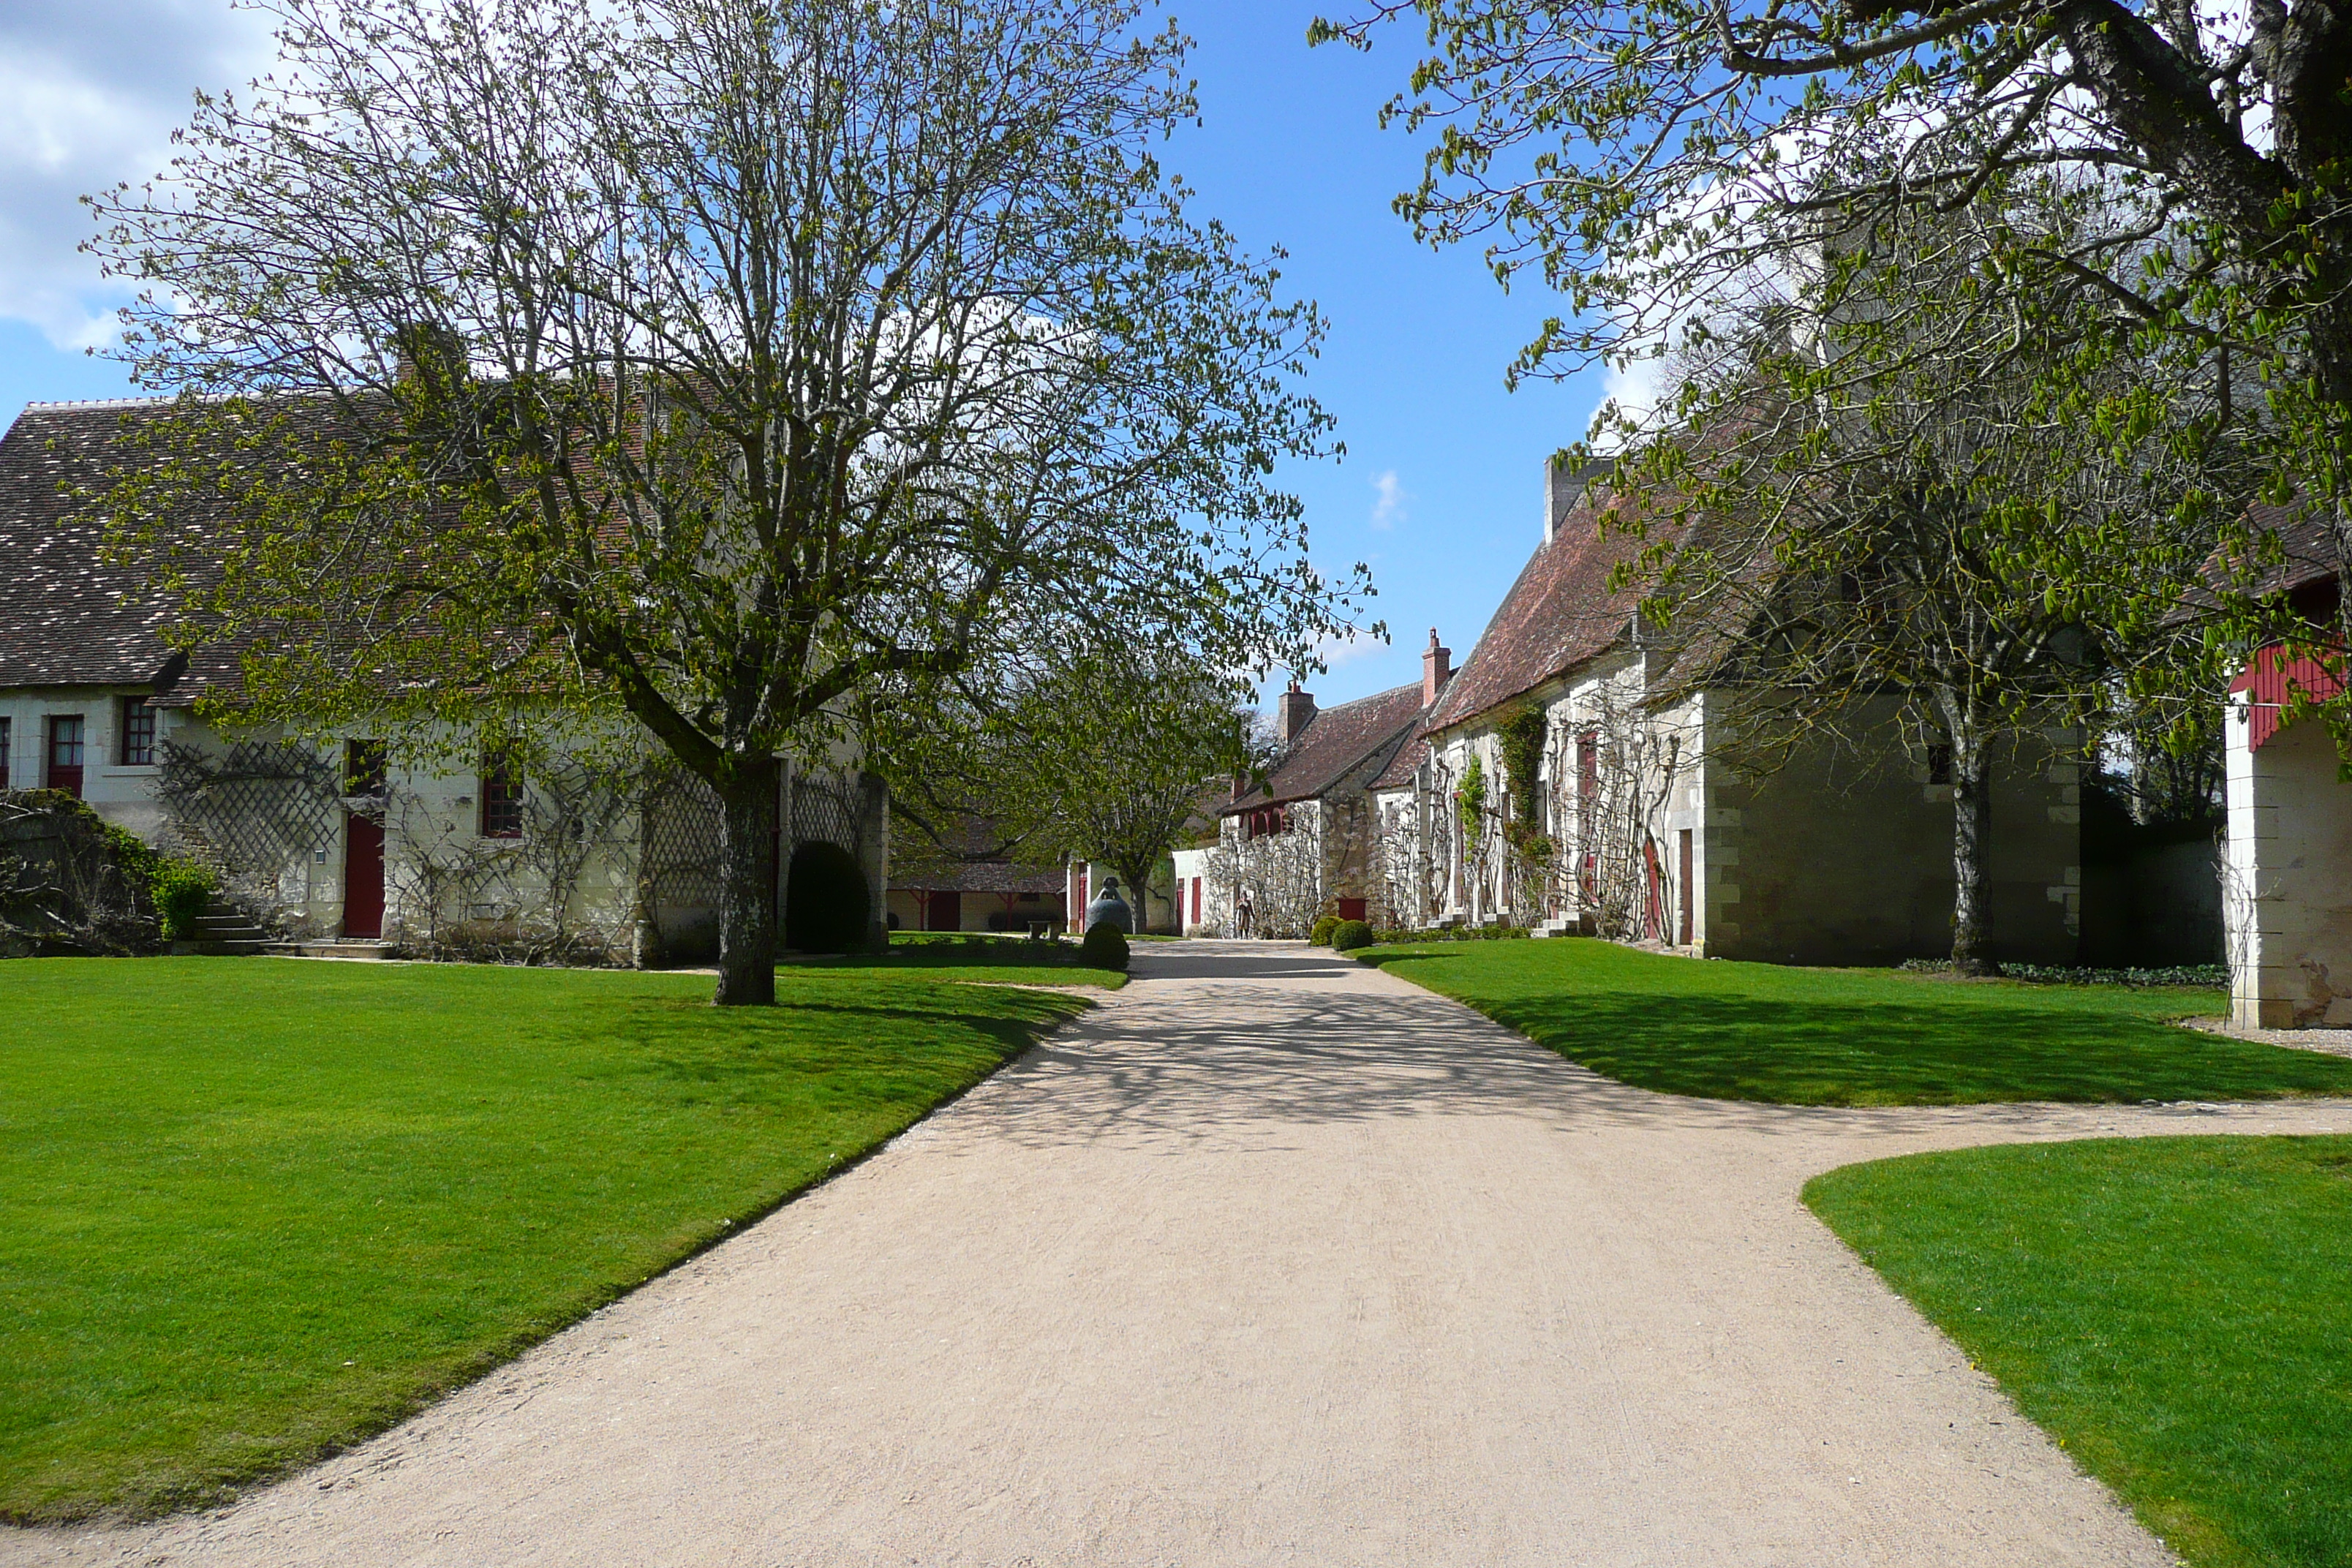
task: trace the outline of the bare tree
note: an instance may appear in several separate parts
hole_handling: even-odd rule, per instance
[[[276,0],[282,65],[245,94],[203,98],[169,172],[96,198],[99,255],[143,288],[125,342],[143,382],[184,395],[180,414],[113,494],[121,537],[184,594],[192,636],[246,643],[246,715],[314,727],[364,713],[373,728],[625,712],[719,796],[724,814],[719,1002],[772,1001],[780,755],[824,758],[850,731],[861,699],[1003,663],[1044,637],[1126,636],[1193,648],[1211,668],[1295,661],[1347,618],[1349,595],[1307,565],[1297,502],[1266,481],[1276,459],[1320,452],[1328,421],[1295,387],[1321,325],[1218,225],[1194,222],[1148,144],[1193,111],[1175,30],[1139,35],[1129,4],[833,0]]]

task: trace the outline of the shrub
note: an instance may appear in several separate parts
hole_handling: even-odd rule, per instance
[[[203,865],[188,861],[164,861],[150,882],[164,940],[184,941],[194,937],[198,919],[204,914],[216,888],[212,872]]]
[[[861,951],[867,942],[871,906],[866,877],[856,858],[846,849],[825,841],[801,844],[793,854],[787,885],[784,941],[789,948],[811,953],[845,953]]]
[[[1363,920],[1349,920],[1339,922],[1332,935],[1331,945],[1336,951],[1346,952],[1372,945],[1375,939],[1370,926]]]
[[[1443,927],[1419,931],[1402,928],[1384,929],[1376,933],[1377,941],[1384,944],[1395,944],[1528,939],[1532,934],[1528,928],[1500,924],[1486,926]]]
[[[1315,945],[1329,945],[1333,933],[1341,922],[1336,915],[1325,914],[1315,922],[1310,936],[1310,942]]]
[[[1087,931],[1080,950],[1081,962],[1085,966],[1122,971],[1129,966],[1129,948],[1127,937],[1118,925],[1108,921],[1097,921]]]

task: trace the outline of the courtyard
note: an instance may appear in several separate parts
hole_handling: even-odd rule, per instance
[[[607,1119],[587,1140],[520,1124],[470,1178],[503,1194],[501,1249],[550,1185],[579,1186],[589,1212],[668,1169],[603,1129],[643,1118],[696,1127],[730,1180],[636,1202],[658,1247],[590,1220],[443,1303],[501,1300],[558,1257],[571,1293],[441,1363],[451,1384],[516,1340],[552,1335],[374,1437],[210,1511],[12,1531],[0,1544],[7,1562],[401,1563],[458,1552],[469,1562],[774,1562],[2131,1563],[2327,1561],[2270,1552],[2290,1537],[2326,1550],[2348,1492],[2326,1427],[2291,1454],[2262,1392],[2211,1406],[2204,1469],[2173,1451],[2158,1505],[2133,1490],[2153,1462],[2103,1422],[2143,1410],[2072,1363],[2059,1400],[2031,1382],[2053,1348],[2030,1342],[2063,1216],[2000,1216],[2018,1185],[1981,1176],[1963,1216],[1813,1179],[1859,1163],[1947,1151],[2161,1136],[2345,1134],[2352,1108],[2338,1099],[1811,1106],[1660,1093],[1606,1079],[1380,968],[1295,944],[1193,942],[1139,945],[1129,985],[1015,1054],[1077,1002],[1057,994],[911,977],[811,974],[769,1029],[854,1013],[894,1060],[933,1042],[886,1095],[808,1070],[742,1072],[753,1041],[687,1046],[658,977],[464,971],[469,984],[609,987],[652,1048],[569,1055],[559,1077]],[[2305,1490],[2299,1524],[2271,1533],[2230,1462],[2257,1435]],[[251,1095],[258,1064],[327,1063],[282,1005],[280,1034],[220,1055],[215,1085]],[[1962,1222],[2008,1237],[1976,1300],[1930,1265]],[[887,1135],[1010,1056],[1016,1058],[853,1168],[776,1208],[844,1150]],[[775,1086],[792,1077],[844,1115],[821,1136],[785,1136]],[[124,1150],[123,1190],[184,1188],[200,1156],[134,1162]],[[520,1032],[541,1056],[586,1016],[549,1011]],[[1936,1326],[1991,1300],[2006,1313],[1993,1339]],[[2263,1208],[2283,1228],[2331,1218],[2307,1194]],[[2072,1333],[2120,1334],[2079,1301],[2052,1318]],[[370,1197],[328,1204],[342,1234],[362,1237]],[[484,1048],[444,1023],[434,1067]],[[2341,1308],[2314,1296],[2307,1339],[2325,1342]],[[322,1312],[311,1360],[353,1342]],[[2246,1089],[2252,1058],[2220,1051],[2227,1083]],[[2310,1059],[2293,1054],[2268,1092],[2291,1091]],[[163,1322],[159,1346],[219,1331]],[[154,1205],[117,1249],[159,1235]],[[436,1117],[481,1117],[449,1089]]]

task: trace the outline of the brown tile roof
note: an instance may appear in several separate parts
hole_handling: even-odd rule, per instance
[[[1410,786],[1418,769],[1430,754],[1426,725],[1418,723],[1409,741],[1399,748],[1388,765],[1367,788],[1375,792],[1401,789]]]
[[[1644,542],[1613,530],[1604,537],[1599,527],[1603,512],[1621,504],[1614,499],[1600,500],[1589,490],[1563,515],[1550,541],[1538,544],[1460,670],[1452,678],[1430,716],[1426,728],[1433,731],[1480,717],[1602,652],[1624,636],[1642,593],[1637,584],[1612,593],[1607,585],[1612,570],[1641,551]],[[1654,539],[1673,526],[1663,520],[1651,530]]]
[[[2257,531],[2275,534],[2284,552],[2284,560],[2263,568],[2252,591],[2261,594],[2279,593],[2335,577],[2337,570],[2337,551],[2330,525],[2324,516],[2305,506],[2256,503],[2248,509],[2248,520]]]
[[[104,522],[71,498],[74,489],[103,487],[126,428],[163,405],[152,399],[117,402],[33,405],[0,437],[0,686],[152,684],[163,678],[176,658],[163,638],[172,613],[142,586],[136,572],[102,560]]]
[[[1387,750],[1402,743],[1414,730],[1422,711],[1422,685],[1418,681],[1328,709],[1318,710],[1269,774],[1265,788],[1250,792],[1223,807],[1220,816],[1230,816],[1261,806],[1320,796],[1361,764],[1385,763]]]

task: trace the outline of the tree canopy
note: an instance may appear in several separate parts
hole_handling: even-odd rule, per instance
[[[105,265],[140,285],[125,350],[144,384],[184,395],[177,430],[113,497],[123,539],[185,592],[192,635],[246,643],[248,715],[304,724],[466,719],[484,710],[625,714],[719,795],[727,821],[720,999],[770,998],[778,754],[821,757],[850,737],[859,698],[1016,663],[1042,640],[1118,635],[1182,645],[1213,668],[1296,663],[1353,615],[1366,578],[1329,584],[1308,566],[1299,503],[1270,480],[1276,460],[1325,452],[1330,420],[1298,387],[1323,329],[1311,306],[1282,298],[1275,264],[1187,211],[1187,192],[1150,147],[1194,110],[1177,31],[1139,32],[1133,4],[824,0],[277,0],[281,67],[242,94],[204,97],[162,176],[94,198]],[[192,494],[236,501],[203,539],[174,526]]]

